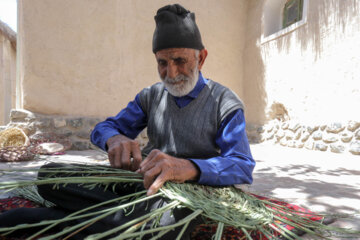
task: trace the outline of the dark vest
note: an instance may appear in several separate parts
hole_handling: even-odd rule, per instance
[[[209,158],[221,155],[220,151],[215,142],[217,132],[222,122],[226,117],[230,113],[237,109],[243,109],[243,105],[241,101],[234,92],[216,82],[209,80],[196,99],[192,100],[187,106],[180,108],[177,106],[173,96],[166,91],[162,82],[160,82],[142,90],[139,95],[142,108],[147,115],[148,124],[147,127],[147,133],[149,138],[149,142],[142,152],[147,154],[154,149],[158,149],[165,153],[176,157],[187,158]]]

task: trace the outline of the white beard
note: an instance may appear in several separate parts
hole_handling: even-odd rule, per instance
[[[174,96],[177,97],[185,96],[193,90],[198,80],[199,74],[197,67],[196,67],[193,72],[192,76],[186,76],[182,74],[180,74],[174,78],[170,78],[166,76],[164,79],[160,77],[169,93]],[[184,81],[181,83],[177,82]],[[178,84],[174,84],[174,83],[179,83]]]

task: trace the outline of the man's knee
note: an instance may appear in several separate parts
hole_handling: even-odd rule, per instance
[[[57,169],[62,168],[66,165],[65,164],[57,163],[48,163],[50,164],[46,164],[40,167],[40,169],[38,173],[38,179],[42,179],[46,177],[48,177],[55,176],[54,172],[50,171],[53,170],[55,171]]]
[[[50,163],[42,166],[41,167],[38,173],[38,177],[37,175],[38,180],[41,180],[47,178],[51,178],[58,177],[59,174],[55,174],[55,170],[61,168],[65,166],[65,164],[57,163]],[[37,186],[38,192],[40,195],[41,196],[46,199],[49,194],[49,193],[54,191],[54,184],[41,184]]]

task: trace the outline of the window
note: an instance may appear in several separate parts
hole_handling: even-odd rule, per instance
[[[310,0],[265,0],[264,2],[262,19],[263,23],[263,30],[261,40],[261,44],[265,43],[283,36],[289,33],[294,31],[307,23],[307,19],[309,4]]]
[[[303,1],[301,0],[288,0],[285,4],[283,12],[283,28],[285,28],[291,25],[296,22],[300,21],[302,19],[303,5]]]

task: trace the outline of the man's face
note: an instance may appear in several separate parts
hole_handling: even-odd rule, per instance
[[[164,49],[159,51],[155,54],[158,65],[158,70],[161,80],[164,82],[165,86],[171,95],[179,97],[187,95],[195,86],[197,82],[199,73],[199,51],[193,49],[183,48],[172,48],[168,49]]]

